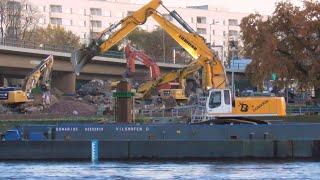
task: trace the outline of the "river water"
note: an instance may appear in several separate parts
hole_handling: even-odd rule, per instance
[[[88,162],[0,162],[0,179],[35,179],[39,180],[46,179],[103,179],[320,179],[320,162],[306,161],[222,161],[200,162],[188,162],[184,161],[174,162],[143,162],[138,161],[132,162],[110,162],[106,161],[93,164]]]

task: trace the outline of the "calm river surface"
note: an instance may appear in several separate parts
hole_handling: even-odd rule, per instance
[[[87,162],[0,162],[0,179],[35,179],[39,180],[46,179],[99,179],[320,179],[320,162],[302,161],[213,161],[211,162],[101,162],[94,164]]]

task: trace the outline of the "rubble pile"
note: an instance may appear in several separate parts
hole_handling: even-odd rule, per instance
[[[84,100],[92,104],[98,105],[101,104],[109,104],[111,101],[112,97],[111,88],[111,84],[109,81],[97,80],[93,80],[88,83],[83,85],[82,85],[78,91],[78,95],[80,96],[80,100]]]
[[[42,101],[43,101],[42,96],[41,94],[36,94],[33,99],[32,101],[25,103],[22,104],[17,107],[17,111],[22,113],[31,114],[37,114],[42,112],[47,108],[49,108],[49,105],[45,106],[44,105]],[[50,98],[51,105],[57,103],[59,101],[57,97],[51,93]]]
[[[96,113],[96,109],[95,107],[83,102],[76,101],[70,100],[62,100],[54,104],[48,108],[47,113],[53,114],[66,115],[95,115]]]
[[[99,80],[95,79],[96,80],[91,80],[89,83],[82,85],[78,91],[78,94],[82,96],[90,95],[93,96],[103,95],[107,92],[110,92],[111,90],[111,83],[108,81]]]
[[[112,97],[111,86],[111,82],[107,81],[99,80],[95,79],[97,80],[93,80],[88,83],[81,86],[77,93],[79,94],[78,100],[82,100],[97,107],[98,111],[97,112],[98,115],[101,115],[107,113],[113,112],[112,103],[113,98]]]

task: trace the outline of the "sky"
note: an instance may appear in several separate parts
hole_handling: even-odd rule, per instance
[[[275,7],[275,3],[282,1],[280,0],[163,0],[164,4],[168,6],[180,6],[182,7],[186,5],[202,5],[207,4],[219,7],[227,8],[231,11],[237,12],[241,12],[250,13],[257,12],[268,15],[272,13]],[[302,0],[289,0],[294,4],[300,6],[302,5]],[[146,3],[150,0],[137,0],[137,2],[142,3]]]

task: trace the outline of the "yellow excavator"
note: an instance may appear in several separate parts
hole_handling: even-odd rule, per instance
[[[88,63],[92,58],[100,53],[108,51],[114,45],[135,29],[139,25],[143,25],[150,16],[180,45],[196,60],[187,65],[183,68],[179,70],[164,74],[155,80],[150,81],[143,84],[138,88],[137,92],[145,96],[150,93],[152,89],[160,85],[178,80],[183,88],[185,79],[196,72],[202,69],[202,88],[206,93],[205,99],[202,104],[201,117],[195,120],[199,122],[217,118],[237,118],[255,116],[286,116],[286,105],[283,97],[249,97],[243,98],[239,97],[232,99],[231,94],[231,90],[227,87],[228,83],[225,69],[222,63],[206,44],[204,38],[196,33],[179,15],[176,11],[170,11],[164,6],[160,0],[152,0],[147,4],[119,22],[112,25],[101,33],[98,39],[93,40],[87,47],[78,50],[72,53],[71,60],[76,74],[79,74],[84,65]],[[160,13],[156,10],[161,4],[177,22],[184,28],[183,30],[169,21]]]
[[[1,87],[0,90],[0,103],[5,104],[12,105],[16,105],[27,102],[31,101],[31,93],[32,89],[36,87],[38,85],[48,90],[50,87],[51,75],[53,67],[54,59],[52,55],[50,55],[45,59],[40,62],[25,78],[23,82],[23,84],[21,88],[9,87]]]

